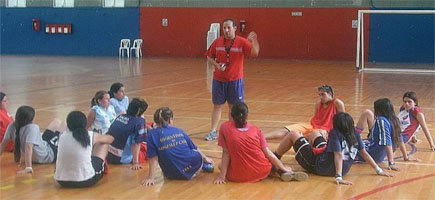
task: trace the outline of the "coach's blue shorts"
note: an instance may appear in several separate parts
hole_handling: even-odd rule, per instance
[[[214,79],[213,78],[212,93],[212,100],[213,104],[218,105],[224,104],[227,100],[229,104],[234,104],[238,102],[244,102],[244,82],[243,78],[237,80],[228,82],[221,82]]]

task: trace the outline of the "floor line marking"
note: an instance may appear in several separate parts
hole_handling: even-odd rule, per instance
[[[434,174],[430,174],[423,176],[413,178],[401,181],[391,184],[380,187],[366,192],[355,196],[350,198],[350,200],[356,200],[364,198],[379,192],[395,187],[408,183],[416,181],[423,179],[429,178],[435,176],[435,172]]]

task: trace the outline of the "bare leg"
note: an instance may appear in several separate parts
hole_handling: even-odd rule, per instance
[[[231,112],[233,104],[228,103],[228,120],[232,120]]]
[[[320,129],[316,129],[314,130],[305,136],[307,139],[310,145],[313,145],[316,138],[320,136],[324,137],[326,141],[328,138],[328,133],[324,130]]]
[[[219,122],[221,118],[222,107],[222,103],[221,105],[214,105],[212,113],[211,124],[211,130],[216,130]]]
[[[366,126],[369,130],[373,127],[374,123],[374,115],[372,111],[368,109],[366,109],[366,110],[362,112],[359,119],[357,123],[357,127],[361,129],[364,129]]]
[[[105,160],[107,156],[108,152],[108,148],[109,144],[100,143],[96,143],[94,146],[92,153],[93,156],[96,156],[102,159],[103,160]]]
[[[265,134],[265,138],[268,140],[278,140],[283,139],[287,134],[288,136],[289,130],[285,129],[287,128],[283,128],[281,129],[275,130],[271,132]]]
[[[65,123],[58,119],[54,119],[54,120],[50,122],[50,123],[47,127],[47,129],[52,131],[55,132],[57,131],[61,133],[67,129],[67,127]]]
[[[323,133],[322,135],[321,131],[313,131],[311,132],[305,136],[307,139],[310,145],[313,146],[315,139],[322,136],[323,138]]]
[[[296,140],[304,136],[300,133],[295,131],[291,131],[286,134],[280,143],[278,147],[275,152],[279,158],[283,155],[288,151],[290,150]]]

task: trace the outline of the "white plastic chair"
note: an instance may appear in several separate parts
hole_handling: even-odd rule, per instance
[[[124,55],[124,51],[125,49],[127,53],[127,57],[130,57],[129,50],[130,52],[130,39],[121,39],[119,50],[119,57],[120,57]]]
[[[135,50],[135,53],[136,57],[142,57],[142,52],[141,47],[142,49],[142,44],[143,40],[141,39],[135,39],[133,43],[133,45],[130,50],[131,52],[130,52],[133,56],[132,52],[133,53],[133,50]]]

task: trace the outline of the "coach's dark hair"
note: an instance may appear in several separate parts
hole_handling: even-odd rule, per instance
[[[162,107],[162,108],[157,109],[154,114],[154,121],[157,125],[157,126],[161,127],[165,125],[168,125],[171,119],[173,119],[173,112],[169,109],[171,108],[166,107]]]
[[[86,128],[87,121],[86,116],[85,114],[80,111],[73,111],[68,114],[67,119],[67,126],[68,128],[72,133],[73,138],[77,141],[85,148],[90,145],[90,137]]]
[[[5,93],[1,92],[0,93],[0,101],[2,101],[6,95]]]
[[[334,93],[332,87],[328,85],[323,85],[318,87],[318,91],[322,91],[330,94],[332,98],[333,96],[334,98]]]
[[[21,128],[29,124],[33,121],[35,114],[35,109],[29,106],[22,106],[17,109],[17,111],[15,117],[15,139],[14,156],[14,160],[15,162],[19,162],[21,157],[21,150],[20,152],[21,145],[25,145],[20,143],[20,137],[19,133]]]
[[[339,112],[334,115],[333,120],[333,128],[337,130],[342,134],[349,145],[349,148],[357,144],[357,139],[355,135],[355,131],[354,122],[353,118],[347,113],[343,112]]]
[[[147,102],[143,99],[139,98],[133,98],[129,104],[127,111],[126,111],[128,115],[136,116],[140,116],[147,110],[148,106]]]
[[[122,83],[118,82],[114,83],[113,83],[110,88],[109,92],[108,92],[110,96],[110,98],[113,98],[114,97],[114,93],[117,93],[121,87],[125,87],[124,86]]]
[[[91,107],[97,105],[99,105],[98,100],[100,100],[104,98],[104,95],[108,93],[107,91],[101,90],[97,92],[96,92],[94,96],[91,101]]]
[[[402,99],[404,99],[406,97],[411,99],[416,103],[414,104],[418,105],[418,100],[417,95],[416,93],[412,91],[407,91],[409,92],[405,92]]]
[[[247,123],[248,111],[248,107],[245,103],[241,102],[236,102],[232,107],[231,111],[231,115],[235,123],[235,125],[237,128],[241,128],[245,127]]]
[[[231,18],[227,18],[223,20],[223,23],[229,21],[231,21],[233,23],[233,27],[237,27],[237,24],[235,20]]]
[[[374,113],[376,117],[381,116],[383,116],[387,118],[391,124],[392,128],[392,139],[394,146],[398,145],[398,144],[401,139],[401,131],[400,124],[399,120],[394,111],[394,108],[391,101],[387,98],[383,98],[376,100],[374,103]]]

